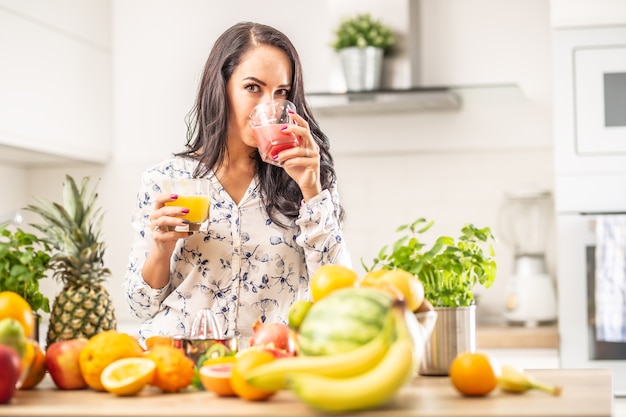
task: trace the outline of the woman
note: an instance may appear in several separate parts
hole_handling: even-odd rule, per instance
[[[320,129],[305,101],[301,66],[297,52],[287,37],[276,29],[264,25],[246,22],[233,25],[218,38],[207,60],[189,126],[186,150],[144,172],[133,219],[135,234],[124,286],[131,312],[144,322],[140,330],[142,340],[154,335],[188,335],[195,313],[209,307],[218,318],[226,336],[238,335],[245,339],[251,336],[255,321],[286,322],[289,307],[296,300],[308,298],[308,281],[317,268],[328,263],[352,265],[340,228],[343,215],[336,186],[336,179],[328,139]],[[298,135],[300,145],[280,152],[276,158],[277,166],[261,161],[249,122],[249,115],[257,104],[279,98],[287,99],[295,103],[297,111],[291,114],[292,124],[284,125],[282,131]],[[184,206],[164,206],[178,197],[161,192],[161,183],[165,178],[204,177],[211,179],[211,209],[207,231],[193,234],[168,231],[168,227],[185,224],[180,216],[188,211]]]

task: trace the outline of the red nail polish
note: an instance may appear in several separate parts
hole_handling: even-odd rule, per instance
[[[170,199],[175,200],[179,197],[178,196],[177,194],[171,194],[170,197]]]
[[[295,112],[293,110],[289,109],[288,108],[288,113],[291,114],[295,114]]]
[[[184,208],[180,211],[184,214],[185,214],[189,213],[189,209],[188,208]]]
[[[287,127],[286,125],[284,126],[283,126],[279,129],[282,131],[283,131],[288,128]]]

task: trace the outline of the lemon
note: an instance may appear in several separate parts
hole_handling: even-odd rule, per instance
[[[358,274],[353,270],[347,267],[340,265],[326,264],[317,269],[312,276],[310,281],[311,297],[313,302],[318,301],[337,289],[354,286],[358,279]]]
[[[156,368],[156,364],[153,360],[142,357],[131,357],[117,360],[106,366],[101,375],[101,382],[107,392],[120,396],[129,396],[138,394],[145,386],[153,381]]]

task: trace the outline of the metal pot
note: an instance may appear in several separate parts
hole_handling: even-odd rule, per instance
[[[350,47],[339,50],[345,79],[348,91],[368,91],[380,89],[381,83],[383,63],[383,49],[375,47],[367,47],[363,48],[355,47]]]

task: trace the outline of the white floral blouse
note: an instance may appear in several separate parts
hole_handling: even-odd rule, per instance
[[[251,183],[239,204],[235,204],[213,173],[209,173],[211,206],[207,230],[178,241],[171,259],[169,284],[162,288],[152,288],[142,278],[142,267],[153,244],[149,219],[156,195],[161,193],[160,182],[166,178],[191,177],[197,162],[189,159],[174,157],[145,171],[142,176],[136,209],[132,219],[134,235],[124,287],[132,314],[143,321],[139,332],[142,341],[153,335],[167,335],[172,336],[188,334],[196,312],[209,307],[218,318],[226,336],[240,335],[245,341],[251,336],[254,323],[259,319],[264,322],[286,322],[289,307],[294,301],[309,298],[309,278],[320,265],[331,263],[352,266],[337,217],[338,193],[335,186],[302,204],[299,217],[294,221],[285,221],[292,226],[285,229],[274,224],[267,215],[260,195],[256,177]]]

